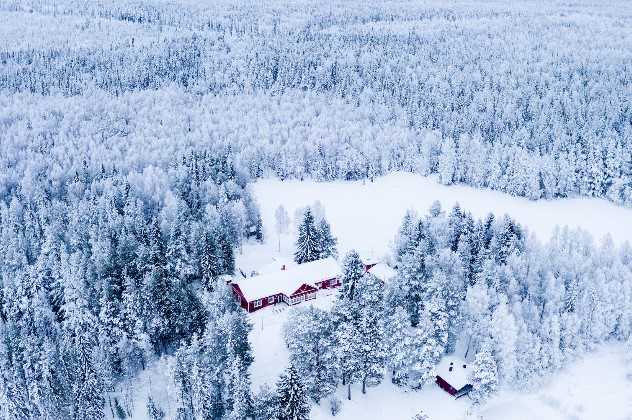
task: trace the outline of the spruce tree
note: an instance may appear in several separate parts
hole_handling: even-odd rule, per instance
[[[64,304],[62,308],[64,315],[63,329],[65,333],[64,356],[72,386],[71,409],[73,418],[89,418],[97,420],[104,418],[104,386],[97,361],[97,330],[98,322],[95,316],[89,311],[89,300],[84,287],[85,273],[85,260],[76,252],[67,258],[63,256],[65,281],[64,290]]]
[[[324,217],[320,222],[318,227],[319,241],[319,249],[320,253],[319,258],[325,258],[330,257],[337,258],[337,238],[333,236],[330,225]]]
[[[476,404],[480,404],[486,401],[492,393],[496,390],[498,383],[498,375],[496,363],[487,344],[484,344],[476,354],[469,380],[473,387],[470,396]]]
[[[399,267],[398,272],[398,276],[405,299],[406,309],[409,315],[412,326],[417,326],[419,322],[421,303],[428,297],[430,292],[428,289],[429,284],[426,266],[426,257],[425,252],[419,247],[412,252],[405,254]]]
[[[300,264],[317,260],[321,258],[321,244],[320,233],[315,224],[314,218],[310,209],[308,208],[303,215],[303,219],[299,227],[298,235],[294,257],[294,261]]]
[[[214,282],[217,277],[224,273],[224,262],[221,248],[216,239],[214,234],[210,232],[205,232],[203,236],[203,244],[200,259],[200,266],[202,282],[210,291]]]
[[[311,307],[296,310],[284,326],[284,338],[290,354],[290,361],[302,378],[307,394],[317,403],[323,398],[335,391],[337,381],[335,343],[333,335],[334,331],[332,318],[328,312],[309,306]]]
[[[165,412],[151,396],[149,396],[146,404],[147,410],[147,415],[150,420],[164,420],[165,416]]]
[[[271,389],[267,384],[264,384],[259,391],[253,396],[253,416],[254,420],[267,420],[274,419],[278,411],[278,399],[275,390]]]
[[[408,349],[408,341],[410,327],[410,318],[406,310],[399,306],[396,306],[394,312],[387,317],[385,327],[386,349],[386,363],[392,376],[392,382],[398,385],[403,383],[406,379],[408,366],[406,362],[406,352]]]
[[[306,393],[304,387],[296,369],[291,365],[281,376],[277,384],[278,407],[277,420],[308,420],[310,409]]]
[[[230,409],[227,416],[228,420],[247,420],[252,412],[252,396],[250,390],[250,381],[248,373],[239,357],[231,357],[233,360],[228,362],[230,370],[229,377],[229,383],[226,391],[230,396]]]
[[[396,265],[398,267],[404,255],[414,249],[418,244],[417,230],[416,227],[418,222],[416,214],[412,210],[408,210],[405,214],[395,239],[393,249]]]
[[[378,383],[382,380],[384,373],[384,367],[386,356],[383,315],[383,283],[371,274],[367,273],[360,280],[358,284],[358,300],[357,304],[360,309],[360,319],[357,328],[359,337],[362,337],[363,344],[357,348],[357,357],[359,361],[359,374],[362,385],[362,393],[366,393],[366,387],[369,382]]]
[[[366,268],[359,255],[356,250],[350,250],[343,260],[342,267],[342,274],[341,278],[342,286],[339,292],[339,295],[350,300],[355,300],[355,294],[356,284],[366,271]]]

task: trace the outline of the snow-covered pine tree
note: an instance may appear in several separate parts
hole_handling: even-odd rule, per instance
[[[364,338],[360,334],[358,329],[359,311],[356,302],[346,299],[338,299],[334,305],[333,316],[337,322],[335,333],[335,345],[336,359],[339,373],[342,379],[342,384],[347,386],[347,399],[351,400],[351,384],[360,379],[361,362],[359,358],[360,347],[362,347]]]
[[[148,398],[146,406],[147,410],[147,415],[150,420],[165,420],[165,413],[163,409],[159,405],[151,395]]]
[[[366,270],[365,266],[360,257],[357,251],[351,249],[343,259],[342,268],[342,274],[341,278],[342,286],[337,294],[341,298],[345,298],[349,300],[355,300],[355,294],[356,284],[361,277],[365,274]]]
[[[191,369],[192,357],[187,346],[183,344],[177,351],[175,355],[175,364],[173,374],[177,389],[176,402],[176,420],[190,420],[194,418],[194,393],[192,379],[195,379],[195,374],[192,375]]]
[[[336,368],[336,359],[334,331],[332,318],[328,312],[311,306],[307,308],[302,308],[295,311],[284,326],[284,338],[290,354],[290,361],[301,377],[308,395],[318,403],[323,398],[334,392],[338,379]]]
[[[418,244],[418,237],[417,230],[418,218],[413,210],[408,210],[405,214],[397,234],[394,241],[393,250],[396,266],[397,268],[404,255],[414,249],[415,249]]]
[[[200,268],[202,281],[206,288],[210,290],[215,280],[220,275],[224,272],[224,265],[222,252],[214,234],[210,232],[205,232],[203,235],[203,243],[200,258]]]
[[[327,220],[323,217],[318,225],[319,241],[320,258],[325,258],[330,257],[337,258],[337,238],[333,235],[331,231],[331,227]]]
[[[429,296],[428,283],[428,274],[426,270],[426,257],[425,252],[420,245],[411,252],[406,253],[403,257],[398,270],[398,276],[402,291],[405,297],[405,307],[409,315],[412,326],[418,326],[422,301]]]
[[[267,420],[274,419],[278,411],[278,399],[275,390],[271,389],[267,384],[264,384],[257,393],[254,394],[253,399],[253,416],[254,420]]]
[[[230,383],[226,390],[231,397],[230,411],[227,416],[227,420],[246,420],[251,417],[252,409],[252,396],[250,390],[250,380],[247,370],[243,368],[243,363],[239,357],[233,357],[230,363]]]
[[[452,137],[444,138],[441,144],[441,152],[439,157],[438,170],[440,182],[445,185],[449,185],[453,183],[456,170],[457,161],[457,152],[455,143]]]
[[[311,209],[307,208],[298,229],[298,235],[294,257],[295,262],[300,264],[313,261],[320,259],[321,254],[320,243],[320,233],[315,224],[314,218],[312,214]]]
[[[457,252],[460,238],[464,230],[465,216],[462,211],[460,206],[457,202],[449,214],[447,223],[448,229],[448,245],[453,252]]]
[[[435,347],[432,352],[434,359],[434,363],[437,364],[445,352],[447,347],[448,341],[449,316],[448,314],[445,300],[440,296],[433,296],[427,304],[426,307],[430,321],[429,325],[432,330],[431,336],[433,340],[432,343]]]
[[[386,363],[392,376],[392,382],[399,385],[405,383],[408,366],[405,352],[410,347],[408,342],[410,326],[410,318],[406,310],[399,306],[396,306],[393,312],[386,319],[385,328],[386,350]]]
[[[422,324],[418,327],[411,328],[408,332],[409,334],[407,341],[408,346],[404,354],[408,371],[406,375],[407,385],[413,389],[420,389],[430,380],[434,377],[434,369],[436,362],[435,352],[437,347],[433,342],[430,332],[428,323],[422,319]]]
[[[71,411],[74,418],[102,419],[105,415],[104,410],[105,405],[103,380],[99,373],[100,369],[97,363],[96,351],[97,347],[97,333],[96,328],[98,321],[89,308],[89,300],[85,290],[85,261],[79,253],[75,253],[67,257],[62,255],[64,279],[64,304],[62,308],[64,315],[63,329],[65,333],[64,350],[63,350],[72,390],[72,397],[69,399],[72,405]]]
[[[363,337],[363,345],[358,347],[357,351],[360,367],[359,375],[362,383],[362,393],[366,393],[366,387],[369,382],[374,383],[380,383],[384,375],[384,368],[386,356],[383,315],[384,314],[383,297],[383,283],[369,272],[362,277],[358,283],[358,304],[360,308],[360,318],[357,329],[360,337]]]
[[[278,400],[278,405],[277,420],[308,420],[310,409],[307,396],[304,387],[297,371],[291,364],[282,375],[277,383],[277,388],[276,392]]]
[[[171,277],[176,278],[181,281],[188,282],[194,271],[190,254],[187,244],[187,233],[190,229],[188,220],[184,217],[188,211],[185,203],[178,203],[176,210],[176,216],[171,224],[168,236],[165,246],[165,258],[166,264],[165,268]]]
[[[476,354],[469,380],[473,387],[470,396],[475,404],[482,404],[488,399],[490,395],[496,391],[498,384],[498,375],[496,363],[490,349],[489,345],[484,343]]]
[[[515,377],[516,365],[516,344],[518,333],[518,327],[514,315],[511,311],[507,303],[501,302],[495,309],[493,313],[491,322],[492,350],[498,369],[498,383],[511,383]],[[503,297],[503,300],[507,299]]]

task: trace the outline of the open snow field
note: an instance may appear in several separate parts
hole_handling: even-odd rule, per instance
[[[386,254],[407,209],[414,209],[421,214],[425,214],[433,201],[438,200],[447,211],[457,202],[476,217],[484,217],[489,211],[499,216],[507,213],[543,241],[548,239],[556,226],[568,226],[572,228],[580,228],[592,234],[596,241],[609,234],[616,243],[632,241],[632,209],[620,207],[605,200],[584,198],[533,201],[490,190],[483,190],[460,185],[446,186],[439,184],[434,177],[424,177],[416,174],[400,172],[377,178],[373,183],[367,181],[347,182],[343,181],[325,182],[269,179],[257,181],[252,187],[261,210],[268,241],[271,245],[276,245],[277,238],[274,229],[274,212],[281,203],[293,219],[295,209],[321,201],[334,234],[338,237],[340,254],[353,247],[363,254],[372,254],[379,257]],[[283,238],[282,250],[287,254],[292,251],[294,236],[292,232],[287,238]]]
[[[368,182],[330,182],[262,180],[254,183],[253,190],[261,210],[266,236],[265,244],[246,244],[236,264],[245,270],[269,269],[279,264],[271,261],[291,260],[295,236],[294,229],[281,237],[281,253],[277,251],[278,239],[274,229],[274,212],[281,203],[293,219],[295,209],[321,201],[334,234],[338,237],[340,254],[351,248],[380,257],[388,254],[390,244],[407,209],[412,208],[424,214],[434,200],[439,200],[444,208],[450,208],[457,202],[477,217],[482,217],[491,211],[499,215],[508,213],[542,240],[546,240],[557,226],[579,227],[589,232],[597,239],[609,234],[618,244],[632,239],[632,210],[621,208],[600,199],[571,199],[535,202],[492,191],[460,186],[444,186],[429,178],[407,173],[396,173]],[[603,420],[632,420],[632,383],[625,368],[623,347],[616,345],[607,345],[584,357],[550,379],[549,383],[529,392],[504,392],[489,402],[482,414],[485,420]],[[369,390],[364,396],[358,387],[354,388],[352,401],[346,401],[341,388],[342,412],[335,418],[343,420],[408,420],[421,409],[433,420],[460,420],[466,415],[467,399],[456,401],[433,385],[419,392],[407,392],[386,382]],[[286,365],[288,356],[282,337],[282,326],[292,310],[268,308],[251,315],[254,327],[250,337],[256,359],[251,369],[254,391],[265,383],[274,384],[278,375]],[[312,410],[313,420],[331,419],[326,401]],[[313,304],[321,306],[330,305],[332,297],[319,297]]]

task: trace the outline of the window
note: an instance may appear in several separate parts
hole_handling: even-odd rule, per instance
[[[273,304],[275,300],[275,297],[274,296],[270,296],[269,298],[268,296],[268,304]]]
[[[255,301],[254,302],[254,307],[257,308],[262,306],[262,301],[263,300],[259,299]]]

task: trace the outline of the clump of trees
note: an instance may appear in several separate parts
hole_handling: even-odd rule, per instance
[[[294,256],[294,260],[300,264],[330,257],[337,257],[337,238],[333,236],[330,225],[322,214],[320,220],[316,220],[310,207],[307,207],[302,215],[302,218],[298,226],[298,234]]]

